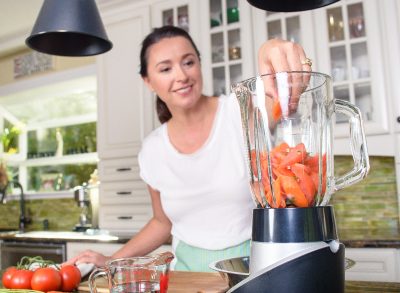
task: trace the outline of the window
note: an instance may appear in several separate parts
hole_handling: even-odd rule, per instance
[[[2,160],[6,163],[9,178],[20,182],[28,194],[51,194],[70,191],[74,187],[88,181],[96,168],[98,160],[96,134],[97,108],[96,76],[83,71],[87,74],[83,76],[65,76],[61,73],[56,73],[60,76],[56,82],[52,82],[51,77],[41,77],[34,81],[30,80],[0,88],[0,98],[1,154]]]

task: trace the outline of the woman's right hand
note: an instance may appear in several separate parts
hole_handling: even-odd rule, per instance
[[[104,266],[107,261],[111,259],[112,258],[91,250],[86,250],[84,251],[78,255],[68,260],[64,263],[61,265],[76,265],[82,263],[91,263],[98,267]]]

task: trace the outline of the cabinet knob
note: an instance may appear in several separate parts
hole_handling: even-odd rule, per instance
[[[400,123],[400,116],[397,117],[397,122]]]

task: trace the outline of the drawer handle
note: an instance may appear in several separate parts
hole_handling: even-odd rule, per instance
[[[121,191],[119,192],[115,193],[118,195],[130,195],[133,193],[129,191]]]
[[[122,172],[131,171],[132,169],[128,167],[124,167],[126,168],[117,168],[116,171],[118,172]]]
[[[131,216],[120,216],[116,218],[119,220],[132,220],[133,217]]]

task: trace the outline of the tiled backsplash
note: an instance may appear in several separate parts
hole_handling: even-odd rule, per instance
[[[43,222],[46,218],[49,223],[49,230],[72,230],[79,220],[80,210],[74,199],[65,198],[67,199],[50,199],[30,200],[26,201],[26,209],[33,222],[27,226],[27,230],[43,230]],[[4,204],[0,204],[0,228],[17,228],[20,211],[19,206],[19,201],[12,200]]]
[[[367,177],[359,183],[343,189],[332,196],[331,203],[334,207],[338,229],[390,229],[399,227],[399,209],[396,184],[395,162],[393,157],[370,157],[370,171]],[[351,157],[345,156],[335,156],[335,171],[336,177],[351,170],[353,166],[353,161]]]
[[[398,200],[396,190],[395,161],[393,157],[370,157],[370,161],[371,167],[370,172],[366,179],[352,186],[346,188],[333,195],[331,202],[335,208],[336,218],[339,230],[344,229],[374,229],[399,228],[399,219]],[[72,230],[79,218],[80,210],[77,206],[76,202],[72,199],[27,200],[26,207],[30,212],[30,215],[33,220],[32,224],[28,226],[29,230],[43,230],[43,220],[48,219],[50,230]],[[2,206],[0,203],[0,228],[9,227],[18,227],[19,207],[19,201],[11,201]],[[352,158],[347,156],[335,156],[335,173],[338,175],[349,171],[352,167]]]

